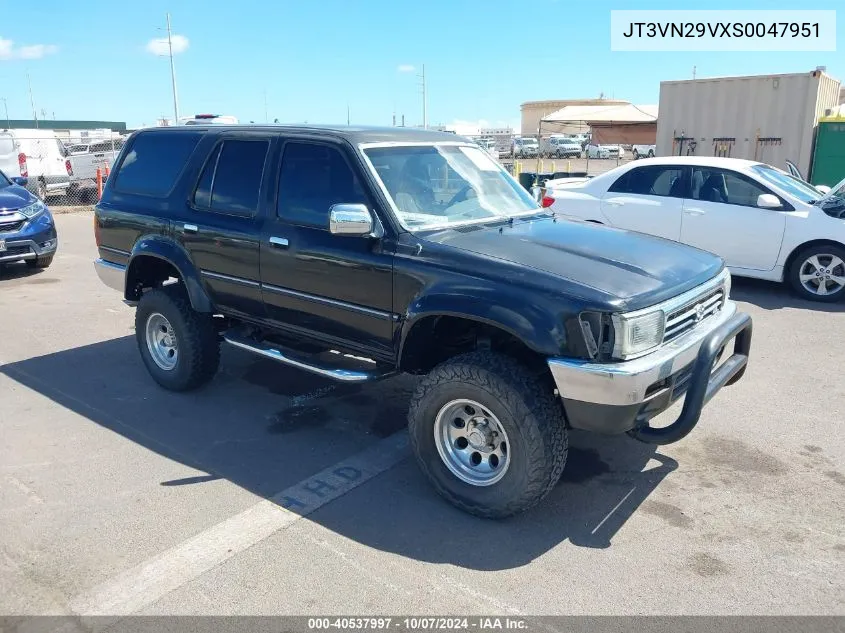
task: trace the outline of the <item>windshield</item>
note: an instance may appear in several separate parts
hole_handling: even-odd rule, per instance
[[[0,173],[0,188],[4,188],[12,185],[12,183],[5,175],[1,170]]]
[[[520,139],[520,143],[524,145],[537,145],[537,140],[532,138],[527,138],[525,139]]]
[[[436,226],[464,223],[476,220],[503,218],[541,210],[528,192],[509,176],[506,171],[485,152],[474,146],[440,145],[411,146],[372,147],[364,150],[393,201],[401,223],[410,230],[419,230]]]
[[[767,165],[757,165],[752,168],[754,172],[767,182],[779,188],[805,203],[810,203],[822,197],[821,193],[810,185],[789,174]]]

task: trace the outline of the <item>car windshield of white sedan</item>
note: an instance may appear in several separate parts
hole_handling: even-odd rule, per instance
[[[372,147],[364,150],[392,199],[402,224],[413,231],[435,226],[457,224],[486,219],[506,218],[540,210],[538,204],[528,192],[511,178],[491,156],[476,146],[454,145],[420,145],[408,146]]]
[[[755,173],[768,183],[778,187],[796,198],[806,203],[811,203],[821,198],[822,194],[816,189],[804,182],[786,173],[767,165],[757,165],[752,168]]]

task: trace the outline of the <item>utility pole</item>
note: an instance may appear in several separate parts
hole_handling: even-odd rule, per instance
[[[425,66],[423,63],[421,75],[417,76],[421,79],[422,97],[423,123],[423,128],[427,130],[427,104],[426,83],[425,70]]]
[[[7,129],[11,128],[10,121],[8,110],[7,99],[5,98],[1,98],[4,104],[6,123],[7,121]]]
[[[693,66],[692,77],[693,80],[697,79],[696,78],[696,66]]]
[[[350,107],[348,103],[347,104],[347,126],[350,126]]]
[[[29,93],[34,120],[35,124],[35,128],[38,129],[38,120],[37,113],[35,105],[34,100],[31,83],[30,75],[27,71],[27,79],[28,83]]]
[[[172,35],[170,19],[170,14],[166,13],[168,45],[170,61],[172,86],[174,113],[174,125],[178,125],[179,116],[178,107],[177,91],[175,73],[175,68],[172,47]]]

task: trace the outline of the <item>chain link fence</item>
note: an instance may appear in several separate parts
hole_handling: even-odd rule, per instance
[[[125,141],[124,137],[85,139],[61,138],[51,130],[0,130],[0,170],[9,178],[13,178],[58,212],[89,208],[95,204],[101,195],[102,188]]]

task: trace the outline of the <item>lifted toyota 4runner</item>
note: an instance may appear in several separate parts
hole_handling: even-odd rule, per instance
[[[721,258],[660,238],[554,217],[477,145],[451,134],[389,127],[198,126],[138,131],[126,142],[95,211],[98,275],[136,308],[136,335],[140,355],[153,378],[167,390],[191,390],[209,381],[217,371],[221,341],[309,372],[347,382],[371,381],[402,372],[422,375],[408,413],[411,445],[423,472],[441,495],[463,510],[486,517],[505,517],[525,510],[540,501],[558,481],[566,461],[568,428],[629,435],[643,442],[662,444],[679,441],[695,427],[703,407],[719,389],[740,379],[748,362],[752,321],[729,300],[730,276]],[[680,416],[668,426],[654,427],[649,421],[685,395]],[[324,358],[362,357],[360,368],[326,362]],[[732,340],[732,353],[720,358]]]

